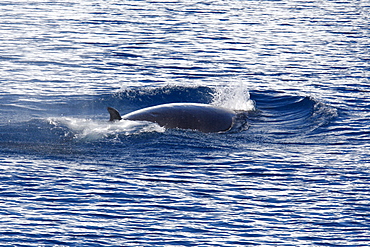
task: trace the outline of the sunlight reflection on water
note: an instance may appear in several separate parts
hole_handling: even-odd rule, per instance
[[[288,246],[367,246],[369,229],[369,130],[369,68],[368,29],[369,4],[365,1],[230,1],[197,2],[139,1],[114,2],[110,1],[55,2],[22,0],[0,3],[0,45],[0,99],[0,163],[1,199],[0,242],[12,245],[76,245],[158,246],[163,244],[180,246],[201,245],[238,246],[245,245]],[[190,101],[214,104],[237,110],[255,110],[248,115],[249,129],[223,134],[204,134],[193,131],[165,130],[155,125],[126,122],[107,124],[106,120],[106,106],[120,106],[127,112],[156,104]]]

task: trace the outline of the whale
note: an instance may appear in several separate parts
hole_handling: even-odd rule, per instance
[[[207,104],[195,103],[168,103],[149,107],[137,110],[122,116],[120,114],[116,109],[109,107],[107,109],[110,115],[110,121],[130,120],[135,121],[146,121],[156,123],[160,126],[169,129],[185,129],[201,131],[205,133],[220,132],[226,132],[232,128],[236,119],[236,114],[233,110]]]

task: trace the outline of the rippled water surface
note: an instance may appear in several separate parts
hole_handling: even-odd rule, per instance
[[[363,0],[339,1],[102,1],[1,1],[0,7],[0,246],[369,246],[370,242],[370,154],[370,103],[369,2]],[[212,104],[243,112],[235,127],[226,133],[203,133],[191,130],[165,129],[153,123],[126,121],[109,123],[108,106],[117,108],[123,114],[145,107],[171,102],[191,102]]]

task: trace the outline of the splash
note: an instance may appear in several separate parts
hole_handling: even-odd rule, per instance
[[[220,106],[237,111],[251,111],[255,110],[255,102],[250,99],[250,95],[246,85],[242,84],[237,85],[233,85],[221,87],[215,87],[213,95],[212,93],[213,98],[212,105]]]
[[[107,138],[117,138],[121,135],[130,135],[139,134],[145,132],[163,132],[165,129],[154,123],[139,121],[131,121],[127,120],[115,122],[100,121],[96,120],[64,117],[58,118],[49,118],[48,123],[56,127],[67,128],[65,136],[72,136],[73,139],[82,140],[92,141]]]

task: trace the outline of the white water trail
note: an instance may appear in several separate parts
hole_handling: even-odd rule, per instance
[[[49,118],[48,120],[49,124],[53,125],[56,127],[65,127],[69,130],[66,136],[72,134],[74,139],[81,140],[93,141],[110,137],[116,138],[120,135],[132,135],[141,133],[146,132],[163,132],[165,129],[154,123],[147,122],[141,121],[133,121],[125,120],[114,122],[102,121],[96,120],[75,118],[65,117],[60,117],[58,118]]]

